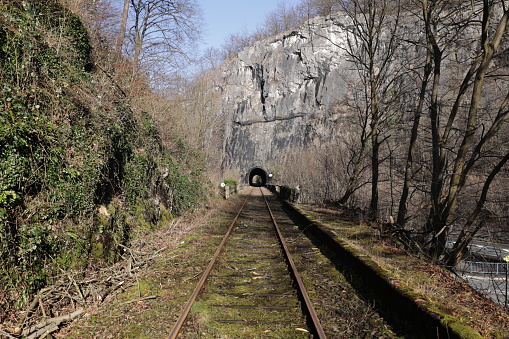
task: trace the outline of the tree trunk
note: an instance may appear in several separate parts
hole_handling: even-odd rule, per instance
[[[443,53],[434,42],[433,44],[434,66],[434,75],[430,107],[430,117],[432,136],[432,171],[431,194],[431,208],[429,217],[426,226],[426,232],[431,234],[431,240],[427,247],[433,258],[437,258],[441,254],[434,251],[441,246],[437,242],[437,235],[443,226],[440,199],[442,191],[444,170],[445,164],[443,150],[443,144],[440,137],[439,126],[438,93],[440,84],[442,57]]]
[[[376,120],[372,125],[372,139],[372,157],[371,161],[372,173],[371,198],[370,205],[370,217],[375,221],[378,217],[378,201],[379,195],[378,191],[379,177],[379,153],[380,145],[378,137],[378,121]],[[374,114],[377,115],[377,113]]]
[[[432,234],[428,248],[433,257],[438,258],[445,249],[449,227],[453,223],[456,213],[458,197],[466,181],[467,176],[471,167],[466,165],[468,155],[471,151],[471,147],[477,128],[478,114],[481,103],[485,78],[494,55],[498,48],[507,27],[509,12],[507,8],[499,22],[492,40],[488,41],[489,20],[493,4],[484,0],[481,41],[481,57],[474,60],[471,70],[478,65],[474,80],[467,119],[467,124],[461,144],[455,156],[452,174],[446,195],[442,196],[445,162],[443,150],[443,139],[439,139],[438,132],[438,112],[435,107],[436,103],[433,98],[430,112],[433,134],[433,157],[432,208],[426,229]],[[451,127],[456,114],[454,105],[444,136]],[[462,84],[458,96],[457,104],[465,92],[466,88]],[[463,84],[468,84],[470,78],[466,78]],[[471,77],[471,71],[465,77]]]
[[[378,92],[379,88],[378,78],[379,74],[375,70],[377,38],[380,39],[379,35],[381,34],[380,28],[376,24],[377,9],[375,4],[369,1],[368,6],[368,23],[367,49],[369,61],[369,97],[370,117],[372,156],[371,160],[372,178],[371,192],[370,209],[370,218],[374,220],[378,219],[378,203],[379,195],[378,191],[379,177],[379,151],[380,147],[379,138],[379,122],[380,104]]]
[[[120,28],[116,43],[116,52],[118,57],[120,57],[122,53],[122,49],[124,42],[126,32],[127,28],[127,23],[128,15],[130,0],[124,0],[123,10],[122,13],[121,17]]]
[[[481,195],[476,205],[476,208],[468,218],[450,252],[446,255],[445,264],[450,267],[456,266],[463,258],[467,251],[468,246],[478,231],[486,224],[486,220],[482,220],[475,228],[471,229],[473,223],[478,218],[487,199],[487,194],[492,182],[497,174],[498,174],[505,165],[509,159],[509,151],[498,163],[491,172],[484,183]]]
[[[456,211],[458,195],[462,188],[467,174],[465,171],[466,158],[471,146],[477,127],[478,113],[481,103],[483,91],[484,80],[494,55],[499,46],[506,29],[509,15],[509,10],[506,11],[499,24],[491,42],[487,42],[487,33],[483,33],[482,43],[483,49],[482,53],[483,57],[475,78],[474,83],[468,116],[466,131],[455,161],[453,173],[451,177],[450,186],[443,218],[448,223],[452,222]],[[492,5],[485,3],[483,19],[483,32],[487,32],[489,24],[489,18]]]
[[[349,199],[356,190],[357,188],[356,187],[357,181],[361,172],[362,164],[362,159],[364,155],[365,149],[365,142],[362,142],[362,147],[358,158],[355,163],[353,172],[349,178],[347,186],[345,192],[342,197],[338,200],[338,203],[343,205],[346,204]]]
[[[415,113],[412,127],[405,169],[405,175],[402,192],[399,204],[397,220],[396,222],[400,227],[404,227],[406,223],[407,202],[410,188],[410,183],[413,173],[413,157],[417,139],[420,120],[423,110],[426,95],[426,91],[432,69],[432,55],[430,50],[428,48],[427,56],[427,60],[424,68],[424,72],[418,102]]]

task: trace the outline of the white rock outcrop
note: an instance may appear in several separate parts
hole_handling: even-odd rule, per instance
[[[302,147],[310,143],[319,144],[333,137],[341,122],[341,114],[335,107],[339,106],[347,93],[348,78],[357,74],[350,70],[345,51],[346,43],[345,21],[337,17],[318,17],[295,29],[271,38],[260,41],[242,51],[238,56],[227,61],[217,70],[214,79],[214,87],[222,93],[221,114],[225,116],[227,122],[224,149],[223,169],[238,171],[239,175],[243,175],[251,168],[273,162],[277,162],[291,149]]]

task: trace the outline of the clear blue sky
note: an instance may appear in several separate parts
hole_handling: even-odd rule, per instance
[[[202,9],[205,23],[204,32],[204,37],[205,47],[214,47],[219,48],[228,36],[233,33],[252,32],[256,29],[258,24],[263,24],[266,14],[276,9],[278,3],[282,0],[197,0]],[[287,5],[295,5],[301,2],[300,0],[286,0]]]

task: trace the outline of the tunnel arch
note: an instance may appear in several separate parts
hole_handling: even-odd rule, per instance
[[[266,185],[268,180],[268,176],[267,172],[263,169],[259,167],[254,167],[256,168],[252,168],[248,173],[248,177],[247,175],[249,185],[251,186],[258,187],[264,186]]]

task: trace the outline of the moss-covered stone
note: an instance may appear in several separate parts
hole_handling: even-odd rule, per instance
[[[346,240],[351,237],[358,238],[359,229],[353,231],[352,224],[345,223],[346,229],[339,227],[347,233],[340,235],[331,231],[329,226],[317,220],[294,204],[285,201],[285,205],[303,220],[307,230],[316,237],[327,244],[342,260],[354,278],[360,280],[364,289],[370,291],[370,298],[374,299],[396,318],[400,319],[402,326],[409,326],[412,334],[426,338],[430,335],[434,336],[438,333],[442,333],[450,338],[460,338],[465,339],[482,337],[479,333],[470,327],[460,318],[449,312],[444,311],[446,306],[429,302],[422,294],[415,292],[413,288],[397,279],[379,265],[355,245]],[[418,323],[420,328],[415,328]],[[310,223],[314,227],[309,227]]]

